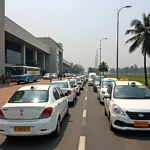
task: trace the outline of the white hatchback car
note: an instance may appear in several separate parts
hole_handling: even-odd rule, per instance
[[[63,91],[63,93],[67,95],[68,101],[68,102],[73,104],[74,105],[76,98],[76,90],[74,85],[68,80],[63,80],[59,81],[54,81],[49,84],[57,86]]]
[[[110,129],[111,130],[117,129],[122,130],[150,130],[150,90],[144,85],[138,82],[134,81],[116,81],[111,83],[108,89],[108,94],[107,92],[104,96],[105,100],[104,101],[104,107],[105,115],[107,115],[109,119]]]
[[[97,87],[97,99],[99,99],[101,104],[104,102],[104,95],[106,92],[109,84],[114,81],[118,81],[118,79],[114,78],[103,78],[100,83],[100,85],[101,86]]]
[[[81,79],[81,77],[76,77],[76,80],[79,86],[80,86],[80,90],[84,90],[84,83]]]
[[[63,93],[58,87],[49,85],[34,85],[32,86],[25,86],[18,89],[11,97],[8,101],[0,110],[0,134],[5,135],[9,137],[16,136],[28,136],[43,135],[47,135],[52,133],[56,136],[59,136],[60,132],[60,127],[61,129],[60,123],[63,119],[66,114],[69,115],[68,100]]]

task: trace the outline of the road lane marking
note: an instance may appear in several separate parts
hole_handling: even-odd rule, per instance
[[[82,117],[85,118],[86,118],[87,109],[86,111],[84,108]]]
[[[85,97],[85,100],[87,100],[87,97]]]
[[[88,89],[85,90],[88,91]]]
[[[82,118],[82,127],[85,127],[86,125],[86,118]]]
[[[79,145],[78,150],[85,150],[85,143],[86,137],[84,136],[80,136]]]

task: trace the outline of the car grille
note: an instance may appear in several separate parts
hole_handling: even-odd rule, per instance
[[[150,120],[150,112],[134,112],[126,111],[126,113],[129,117],[130,119],[135,120]]]

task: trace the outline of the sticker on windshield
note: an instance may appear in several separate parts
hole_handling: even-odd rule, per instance
[[[146,88],[142,85],[141,85],[139,86],[137,87],[139,88]]]

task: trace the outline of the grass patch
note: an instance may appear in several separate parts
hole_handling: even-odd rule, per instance
[[[144,76],[140,75],[119,75],[119,79],[122,78],[127,78],[131,81],[137,81],[142,83],[145,84],[145,80]],[[148,77],[148,87],[150,90],[150,74]],[[115,75],[111,75],[109,76],[116,77],[116,75]]]

